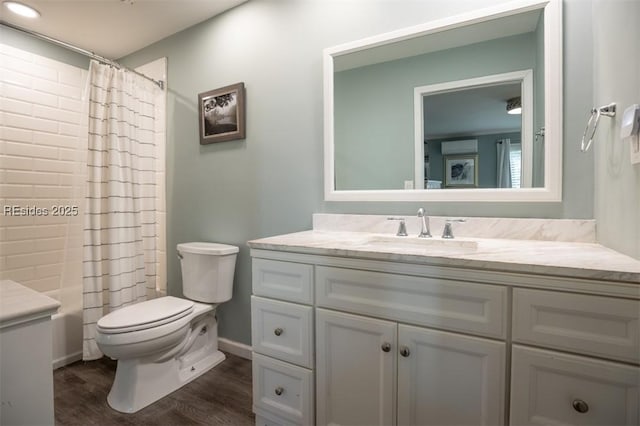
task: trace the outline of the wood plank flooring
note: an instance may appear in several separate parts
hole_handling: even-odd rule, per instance
[[[256,424],[252,410],[252,390],[251,361],[226,353],[227,359],[222,363],[192,382],[157,402],[133,414],[124,414],[111,409],[106,401],[116,370],[116,362],[106,357],[96,361],[84,362],[80,361],[54,371],[55,425],[164,425],[168,426],[181,425],[224,425],[243,426]]]

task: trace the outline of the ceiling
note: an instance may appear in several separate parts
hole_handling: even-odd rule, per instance
[[[520,131],[522,115],[512,115],[506,113],[506,100],[521,95],[521,83],[506,83],[424,96],[424,125],[425,139],[434,139],[446,137],[454,137],[472,134],[476,135]]]
[[[219,14],[248,0],[17,0],[38,10],[42,16],[35,19],[23,18],[12,13],[5,7],[0,7],[0,19],[20,27],[37,32],[93,52],[109,59],[118,59],[162,39]]]

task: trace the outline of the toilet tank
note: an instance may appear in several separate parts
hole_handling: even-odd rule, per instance
[[[188,299],[205,303],[222,303],[232,298],[232,292],[236,258],[239,250],[236,246],[214,243],[202,242],[178,243],[177,249],[181,264],[182,276],[183,294]]]

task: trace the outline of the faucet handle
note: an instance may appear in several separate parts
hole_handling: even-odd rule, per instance
[[[395,220],[399,221],[399,225],[398,230],[396,234],[396,236],[406,236],[408,235],[406,229],[405,219],[401,217],[388,217],[387,220]]]
[[[445,239],[452,239],[454,238],[453,231],[453,225],[451,225],[455,222],[459,223],[463,223],[467,221],[464,219],[448,219],[445,221],[445,225],[443,231],[442,238]]]

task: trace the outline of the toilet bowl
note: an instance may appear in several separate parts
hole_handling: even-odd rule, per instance
[[[177,246],[182,269],[184,298],[166,296],[131,305],[112,312],[101,318],[97,323],[96,341],[101,351],[106,355],[118,361],[115,379],[107,399],[110,406],[120,412],[133,413],[165,396],[198,377],[224,360],[224,354],[218,350],[216,309],[217,305],[231,298],[237,247],[212,243],[184,243]]]

